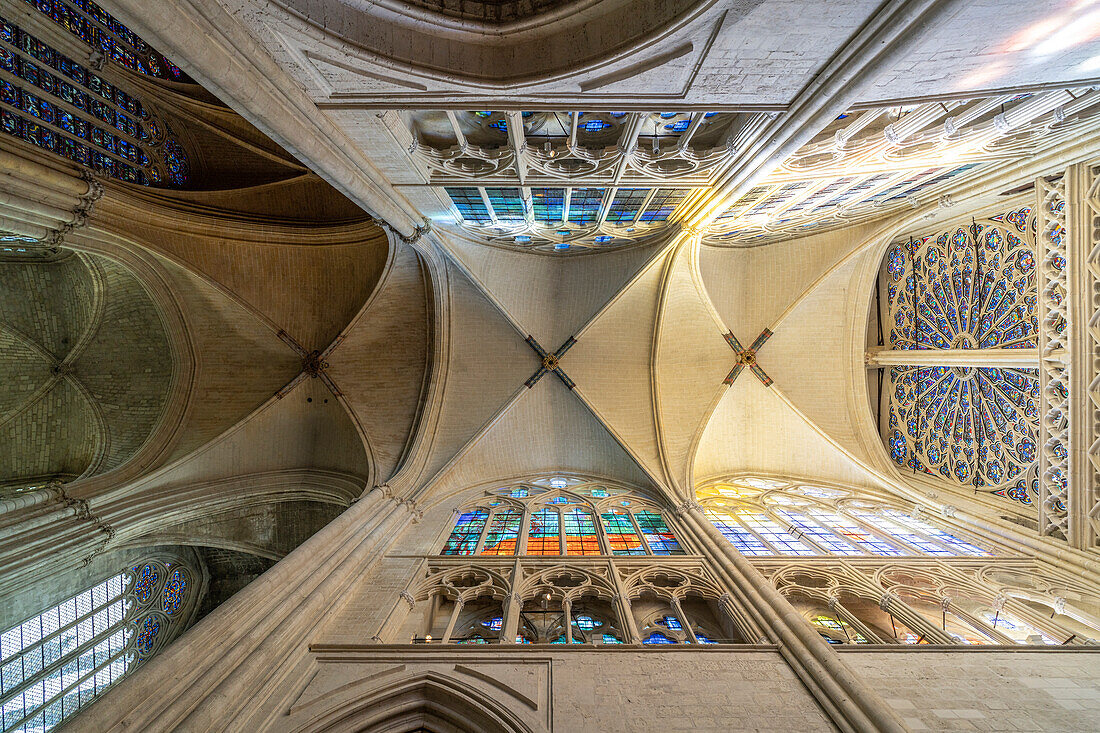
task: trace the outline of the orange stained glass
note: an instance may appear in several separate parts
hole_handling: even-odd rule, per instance
[[[520,527],[522,519],[522,513],[517,509],[508,509],[494,514],[490,522],[481,554],[486,555],[514,555],[516,551]]]
[[[601,551],[596,532],[595,521],[592,514],[580,508],[574,508],[565,512],[563,517],[566,539],[566,555],[600,555]]]
[[[601,515],[604,527],[613,555],[643,555],[647,554],[629,516],[626,512],[618,510],[612,510]]]
[[[559,515],[556,510],[547,508],[534,512],[531,516],[527,544],[526,555],[561,555]]]

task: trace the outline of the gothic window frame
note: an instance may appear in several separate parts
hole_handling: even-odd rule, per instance
[[[754,551],[746,556],[753,557],[803,559],[810,557],[992,557],[998,554],[987,542],[953,528],[940,527],[921,516],[915,516],[898,502],[874,496],[859,490],[821,485],[817,482],[750,477],[740,477],[713,482],[697,489],[697,497],[707,517],[740,552],[738,545],[720,525],[737,525],[744,534],[751,535],[767,552]],[[768,535],[742,520],[740,513],[760,514],[783,528],[783,533],[816,551],[811,555],[784,550]],[[796,514],[813,520],[816,525],[813,532],[807,532],[785,515]],[[837,520],[854,525],[865,539],[856,539],[846,524],[830,523],[829,515]],[[860,549],[859,553],[831,551],[829,544]],[[898,526],[903,532],[897,533],[890,526]]]
[[[0,132],[118,180],[139,185],[178,187],[185,185],[189,170],[188,156],[159,113],[126,83],[117,84],[116,75],[90,68],[19,23],[0,16]]]
[[[879,407],[881,432],[892,462],[923,477],[1000,496],[1030,507],[1037,494],[1040,435],[1039,304],[1040,257],[1037,251],[1036,208],[1022,199],[994,214],[946,223],[930,235],[894,240],[886,250],[878,284],[880,345],[868,353],[868,365],[881,369]],[[1017,351],[1026,365],[1004,362]],[[980,349],[973,358],[960,361],[970,349]]]
[[[86,707],[121,679],[158,653],[191,623],[204,590],[205,576],[179,557],[156,553],[132,561],[120,570],[0,633],[3,675],[0,679],[0,696],[5,714],[0,724],[4,731],[24,730],[28,725],[51,729]],[[9,705],[21,699],[21,713],[8,720]]]
[[[467,556],[508,556],[576,558],[614,556],[663,557],[690,555],[685,543],[685,534],[678,526],[672,512],[656,501],[633,489],[604,482],[572,482],[568,485],[554,486],[536,481],[520,482],[485,492],[482,496],[467,502],[456,511],[456,518],[439,554],[446,557]],[[556,517],[559,552],[531,555],[529,551],[533,522],[539,512],[553,513]],[[595,532],[599,553],[571,553],[566,515],[571,512],[581,512],[587,515]],[[478,540],[471,552],[447,552],[459,537],[459,527],[464,518],[476,513],[485,513],[486,517],[479,534]],[[519,522],[514,551],[496,552],[498,545],[489,545],[497,517],[515,518],[518,513]],[[606,515],[623,517],[629,524],[629,530],[637,540],[639,552],[617,551],[609,535]],[[665,533],[650,526],[650,516],[656,516],[669,532]],[[648,515],[645,527],[637,516],[640,512]],[[661,552],[658,547],[668,550]]]

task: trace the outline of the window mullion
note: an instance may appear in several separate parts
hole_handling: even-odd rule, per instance
[[[86,642],[65,653],[49,665],[45,665],[30,677],[25,679],[11,691],[0,697],[0,706],[3,706],[30,687],[46,678],[50,677],[52,673],[73,659],[78,658],[90,648],[107,639],[119,630],[125,627],[129,620],[124,616],[120,621],[109,627],[99,634],[95,634]]]
[[[641,530],[640,524],[637,521],[634,512],[627,510],[627,516],[629,517],[641,544],[647,555],[653,555],[655,554],[650,547],[648,542],[644,534]]]
[[[480,533],[479,538],[474,550],[473,555],[478,555],[483,551],[485,542],[494,518],[499,511],[491,509],[487,515],[485,524]]]
[[[58,693],[48,699],[44,699],[42,703],[31,712],[24,715],[10,730],[16,730],[28,720],[42,712],[72,689],[77,688],[82,683],[107,668],[130,650],[129,640],[121,649],[102,664],[95,666],[89,672],[77,679],[74,683],[62,688]],[[44,681],[45,677],[36,674],[34,684]],[[0,704],[8,703],[8,698],[4,698]],[[98,695],[99,691],[95,689],[94,694]],[[99,639],[100,643],[106,639]],[[77,708],[81,707],[78,701]],[[112,680],[111,685],[117,680]],[[124,673],[129,670],[123,670]]]

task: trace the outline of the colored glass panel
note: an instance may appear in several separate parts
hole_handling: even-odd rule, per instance
[[[681,555],[685,553],[661,514],[648,511],[640,511],[635,513],[635,518],[646,542],[651,552],[656,555]]]
[[[659,632],[653,632],[647,637],[643,641],[644,644],[675,644],[676,642],[667,636]]]
[[[519,188],[487,188],[486,193],[496,215],[498,221],[512,223],[524,221],[524,207]]]
[[[850,518],[828,510],[812,508],[807,510],[808,514],[816,520],[853,544],[870,554],[882,556],[898,556],[903,553],[891,544],[880,539]]]
[[[607,221],[612,223],[631,222],[637,217],[639,211],[650,191],[648,188],[620,188],[616,192],[608,213]]]
[[[24,0],[30,5],[74,36],[106,57],[129,69],[160,78],[178,81],[187,81],[181,70],[153,49],[127,27],[95,3],[88,0]]]
[[[831,554],[844,555],[858,555],[862,552],[852,545],[842,540],[836,535],[811,520],[805,515],[799,512],[783,509],[779,509],[775,512],[790,523],[792,533],[798,536],[805,536]]]
[[[936,543],[931,541],[910,529],[888,519],[871,510],[851,509],[850,513],[857,519],[899,540],[903,541],[916,548],[921,554],[932,555],[949,555],[953,553]]]
[[[896,243],[888,250],[884,278],[889,301],[888,344],[893,349],[1036,348],[1038,335],[1037,290],[1038,274],[1034,248],[1023,236],[1034,216],[1029,207],[992,217],[999,223],[959,227],[924,238]],[[1039,380],[1036,369],[998,368],[897,367],[890,369],[889,449],[896,464],[966,485],[1000,487],[995,493],[1031,505],[1033,490],[1028,484],[1027,472],[1037,457]]]
[[[560,534],[560,519],[557,510],[547,508],[532,513],[529,527],[526,554],[531,555],[561,555]]]
[[[705,513],[711,522],[742,555],[751,556],[759,556],[774,555],[773,551],[751,532],[746,529],[730,514],[708,508]]]
[[[960,555],[983,556],[988,556],[992,554],[928,523],[916,518],[908,516],[894,509],[884,508],[884,513],[904,524],[913,526],[945,544],[956,554]]]
[[[572,191],[569,210],[569,221],[578,224],[592,224],[598,217],[606,189],[594,188],[580,188]]]
[[[479,223],[487,223],[492,220],[477,188],[469,187],[445,187],[445,190],[461,216],[463,220]]]
[[[481,555],[514,555],[516,551],[518,538],[522,520],[522,513],[515,508],[496,512],[492,517],[487,531]]]
[[[797,555],[802,556],[819,554],[785,530],[778,524],[763,513],[745,510],[738,510],[737,515],[738,519],[747,527],[753,531],[782,555]]]
[[[590,512],[580,508],[571,508],[564,513],[563,518],[566,536],[566,555],[600,555],[601,551],[598,540],[594,517]]]
[[[11,48],[0,47],[0,67],[20,78],[25,84],[0,81],[0,102],[11,108],[2,110],[2,131],[119,180],[143,185],[156,184],[184,185],[188,175],[187,155],[173,137],[161,134],[161,123],[135,98],[110,84],[94,73],[30,35],[17,26],[0,18],[0,41],[10,44]]]
[[[133,568],[136,574],[134,588],[134,595],[140,603],[145,603],[149,601],[155,591],[159,578],[159,572],[156,567],[150,564],[146,564],[143,566]]]
[[[532,189],[532,203],[533,217],[535,221],[547,225],[553,225],[563,221],[564,189],[558,188],[545,188],[541,189]]]
[[[640,222],[665,222],[685,198],[687,191],[683,189],[659,189],[640,216]]]
[[[616,510],[601,514],[604,529],[613,555],[645,555],[646,552],[628,513]]]
[[[184,573],[180,572],[178,593],[155,595],[157,572],[142,573],[150,564],[143,564],[107,579],[0,634],[0,697],[3,701],[3,730],[50,730],[88,704],[142,660],[134,651],[155,652],[157,640],[163,637],[171,620],[138,604],[135,597],[137,592],[148,593],[152,602],[161,602],[177,610],[181,609],[187,589]]]
[[[187,586],[187,580],[186,576],[182,570],[177,568],[172,571],[165,585],[163,592],[162,605],[166,613],[170,615],[178,612],[182,605]]]
[[[476,550],[477,545],[488,518],[488,512],[482,509],[477,509],[460,515],[451,534],[446,543],[442,555],[472,555]]]

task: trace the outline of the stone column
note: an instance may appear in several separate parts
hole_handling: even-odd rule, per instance
[[[454,629],[465,603],[460,596],[455,602],[446,629],[442,638],[441,643],[445,644],[450,643]]]
[[[308,641],[319,618],[346,596],[347,590],[384,557],[385,550],[412,520],[414,507],[385,496],[377,488],[353,504],[350,508],[190,629],[187,633],[112,689],[113,705],[90,707],[81,713],[82,726],[89,730],[225,730],[241,719],[243,702],[263,695],[265,690],[296,673],[308,653]]]
[[[847,624],[860,634],[867,639],[869,643],[880,644],[887,643],[868,626],[864,623],[834,597],[829,600],[829,607],[837,616],[839,621]]]
[[[906,729],[896,714],[871,687],[855,674],[757,569],[736,550],[707,519],[699,503],[689,502],[679,508],[684,524],[690,528],[701,550],[711,561],[714,567],[730,584],[769,635],[777,640],[778,650],[839,728],[850,731],[903,733]]]
[[[689,621],[683,610],[680,599],[674,597],[671,601],[671,607],[675,612],[691,644],[698,644],[699,642]]]
[[[522,600],[518,594],[513,592],[506,604],[503,616],[501,634],[499,639],[500,643],[508,643],[512,644],[516,643],[522,608]]]
[[[642,641],[637,628],[637,623],[632,611],[632,603],[630,599],[621,594],[617,594],[614,599],[622,620],[623,631],[627,637],[624,641],[631,644],[640,644]]]
[[[725,593],[718,599],[718,606],[722,610],[741,636],[745,643],[754,643],[761,640],[765,643],[770,643],[759,628],[747,617],[737,605],[729,593]]]
[[[567,644],[573,644],[571,607],[571,600],[567,598],[562,601],[563,616],[565,627],[565,638]]]
[[[936,626],[891,593],[885,593],[880,601],[880,608],[904,623],[911,630],[930,644],[958,644],[956,640],[944,630]]]

